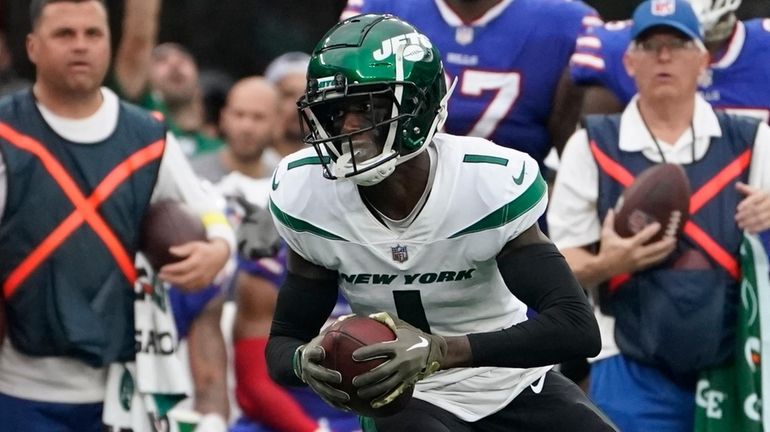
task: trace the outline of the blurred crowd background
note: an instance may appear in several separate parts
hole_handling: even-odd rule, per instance
[[[345,5],[345,0],[167,0],[163,2],[158,42],[179,42],[191,51],[203,71],[224,73],[235,79],[254,74],[261,74],[268,63],[280,54],[291,51],[310,52],[314,44],[338,19]],[[24,51],[24,39],[29,30],[28,0],[0,0],[0,29],[5,35],[14,71],[21,77],[32,78],[34,73]],[[627,19],[640,1],[622,0],[586,0],[588,4],[594,7],[605,21]],[[738,12],[738,19],[770,16],[770,0],[744,0]],[[122,20],[123,0],[107,0],[113,32],[113,44],[118,45]],[[0,70],[5,61],[0,52]]]

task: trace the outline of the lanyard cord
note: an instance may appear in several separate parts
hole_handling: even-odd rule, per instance
[[[640,117],[646,129],[654,143],[660,155],[661,159],[663,163],[667,163],[665,156],[659,143],[649,127],[645,119],[640,110],[639,111]],[[692,163],[696,163],[695,147],[696,143],[695,140],[694,127],[692,119],[690,123],[691,139],[691,153]],[[638,102],[637,104],[637,110],[638,108]]]

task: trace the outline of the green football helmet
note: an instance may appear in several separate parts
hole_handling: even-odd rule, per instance
[[[446,118],[446,102],[448,98],[444,73],[439,53],[429,40],[411,25],[391,15],[368,14],[353,17],[339,23],[326,34],[313,51],[308,69],[308,85],[305,94],[298,103],[304,143],[314,146],[324,166],[324,176],[331,179],[350,179],[360,185],[374,185],[390,175],[397,165],[417,155],[426,148],[436,130],[440,128]],[[366,120],[344,126],[346,114],[353,111]],[[366,149],[365,141],[375,141],[378,154]]]

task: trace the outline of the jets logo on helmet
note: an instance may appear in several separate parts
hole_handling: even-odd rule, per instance
[[[304,142],[313,146],[322,158],[325,177],[332,179],[349,179],[363,186],[376,184],[391,174],[397,165],[419,154],[431,140],[446,118],[446,102],[448,98],[440,56],[429,40],[409,24],[393,16],[369,14],[356,16],[339,23],[328,32],[313,52],[308,70],[308,84],[306,93],[298,103]],[[355,122],[349,120],[350,113],[355,113]]]
[[[421,46],[427,49],[432,48],[432,44],[427,37],[416,32],[414,32],[393,37],[389,39],[382,41],[382,47],[373,52],[373,58],[378,61],[384,60],[394,54],[402,46],[419,48]],[[404,59],[412,61],[406,55]],[[424,52],[421,48],[420,52]],[[403,51],[408,51],[408,48]],[[422,59],[417,59],[418,61]]]

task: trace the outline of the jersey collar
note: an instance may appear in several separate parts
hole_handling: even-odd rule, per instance
[[[657,157],[658,150],[643,122],[637,105],[638,94],[628,104],[621,117],[619,135],[619,149],[627,152],[643,152]],[[718,120],[714,111],[701,95],[696,94],[693,118],[693,126],[696,143],[696,155],[699,160],[706,151],[711,138],[723,135]],[[666,151],[667,157],[674,156],[670,162],[679,163],[689,163],[691,160],[689,147],[690,143],[690,132],[686,131],[681,139]],[[682,160],[677,160],[677,154],[682,154]]]
[[[746,36],[746,32],[744,22],[738,21],[728,43],[726,50],[720,59],[709,66],[713,69],[723,69],[732,65],[740,54],[744,44]]]
[[[467,26],[470,27],[483,26],[498,17],[508,6],[514,0],[504,0],[497,5],[488,10],[487,12],[477,19],[471,22],[467,22],[460,18],[454,10],[443,0],[435,0],[438,9],[447,24],[453,27]]]

